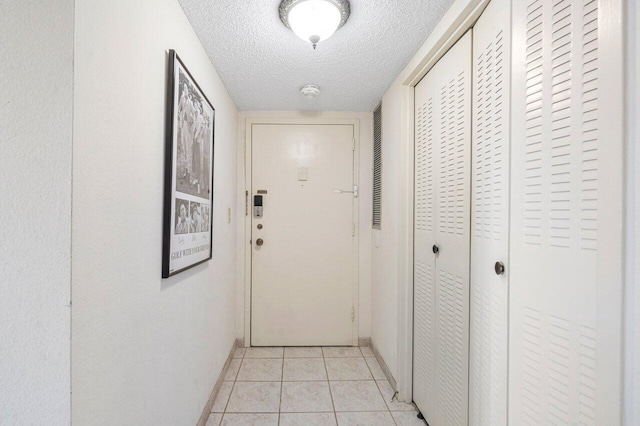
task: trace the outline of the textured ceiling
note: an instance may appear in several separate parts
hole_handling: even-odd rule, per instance
[[[385,91],[419,48],[454,0],[350,0],[351,16],[346,24],[327,40],[320,43],[315,51],[310,44],[301,40],[279,20],[278,11],[279,0],[179,0],[185,12],[239,110],[322,110],[371,111],[380,100]],[[300,96],[299,89],[306,84],[317,84],[321,89],[320,97],[308,101]]]

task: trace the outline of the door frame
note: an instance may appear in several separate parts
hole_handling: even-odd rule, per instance
[[[415,105],[415,87],[429,71],[466,32],[473,27],[491,0],[456,0],[450,7],[421,47],[397,79],[401,82],[401,100],[402,108],[400,151],[399,223],[398,281],[398,318],[397,341],[398,349],[397,390],[401,400],[408,402],[413,401],[413,345],[414,237],[414,195]]]
[[[251,209],[252,183],[252,131],[253,125],[349,125],[353,127],[354,148],[353,155],[353,184],[359,187],[360,131],[359,119],[306,118],[247,118],[245,124],[245,146],[244,150],[245,182],[244,192],[245,202],[244,231],[243,237],[244,251],[244,341],[245,347],[251,347],[252,273],[252,245],[250,240],[252,220]],[[359,210],[360,198],[356,198],[353,207],[353,220],[355,228],[355,235],[352,242],[352,253],[354,261],[352,276],[352,301],[355,312],[352,324],[352,346],[358,346],[359,340]]]

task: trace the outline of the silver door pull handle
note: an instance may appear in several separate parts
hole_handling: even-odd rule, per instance
[[[340,190],[340,189],[332,191],[337,194],[352,193],[354,197],[354,198],[358,198],[358,186],[356,185],[354,185],[353,190]]]

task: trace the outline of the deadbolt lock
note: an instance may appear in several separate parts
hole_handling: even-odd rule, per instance
[[[262,246],[264,243],[263,239],[259,238],[256,241],[256,245],[258,246]]]
[[[257,226],[257,230],[258,228],[259,230],[263,228],[263,225],[262,224],[258,224]]]

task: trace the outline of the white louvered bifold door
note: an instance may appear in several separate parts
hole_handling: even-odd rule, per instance
[[[508,270],[501,275],[496,274],[495,263],[500,262],[508,269],[509,232],[510,94],[510,0],[492,0],[473,28],[473,118],[471,256],[470,305],[470,414],[470,425],[498,426],[507,424],[508,312]]]
[[[524,0],[513,2],[512,185],[510,280],[510,320],[509,423],[514,425],[620,425],[621,391],[621,292],[622,138],[620,125],[622,116],[621,25],[620,1],[599,0]]]
[[[435,266],[435,256],[432,252],[432,247],[435,243],[435,177],[437,172],[436,151],[436,143],[437,121],[435,117],[434,102],[437,102],[436,88],[432,81],[431,75],[427,75],[415,88],[415,126],[414,229],[414,351],[413,374],[413,397],[416,404],[424,414],[435,411],[437,391],[435,384],[435,357],[437,353],[435,327],[436,323]]]
[[[471,118],[471,30],[456,43],[415,88],[416,118],[415,210],[414,369],[414,400],[430,425],[467,425],[468,419],[469,287]],[[434,254],[434,246],[438,247],[440,253]]]

